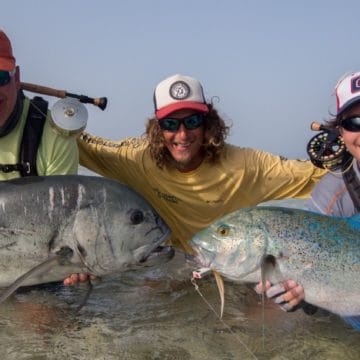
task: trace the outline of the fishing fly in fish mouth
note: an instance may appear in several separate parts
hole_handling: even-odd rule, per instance
[[[267,280],[275,284],[290,278],[301,284],[305,290],[305,301],[339,315],[344,318],[357,318],[360,314],[360,282],[354,283],[354,279],[358,277],[360,266],[360,243],[358,239],[360,228],[360,214],[350,218],[336,218],[303,210],[271,207],[259,207],[239,210],[225,216],[194,236],[191,243],[196,253],[194,259],[198,265],[214,271],[228,279],[238,282],[247,282],[256,283]]]

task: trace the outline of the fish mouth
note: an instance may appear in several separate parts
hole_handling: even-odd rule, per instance
[[[158,264],[164,263],[169,261],[174,257],[175,253],[175,251],[173,247],[169,246],[158,246],[147,255],[141,258],[139,262],[141,265],[152,266]]]
[[[185,257],[186,261],[190,263],[196,265],[194,266],[199,266],[209,268],[210,269],[214,259],[208,256],[204,256],[204,254],[203,253],[198,250],[200,249],[192,248],[195,250],[195,254],[185,254]]]
[[[149,251],[149,252],[141,257],[138,264],[149,266],[153,264],[158,264],[169,261],[174,257],[175,251],[172,247],[163,245],[170,235],[172,233],[168,227],[165,231],[162,229],[163,234],[161,236],[156,242],[157,246]],[[157,226],[156,229],[160,229]]]

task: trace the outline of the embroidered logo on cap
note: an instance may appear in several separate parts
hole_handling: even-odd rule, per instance
[[[358,76],[351,79],[351,91],[352,93],[357,92],[359,92],[360,90],[360,76]]]
[[[183,100],[189,97],[190,95],[190,88],[188,84],[183,81],[177,81],[171,85],[169,92],[171,97],[176,100]]]

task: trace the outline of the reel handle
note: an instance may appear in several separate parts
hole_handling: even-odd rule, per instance
[[[325,131],[326,129],[323,125],[315,121],[313,121],[310,126],[310,129],[313,131]]]
[[[102,110],[106,109],[107,103],[107,97],[95,98],[91,98],[85,95],[79,95],[67,92],[64,90],[60,90],[56,89],[35,84],[22,82],[21,81],[20,85],[23,90],[25,90],[45,95],[54,96],[59,98],[63,98],[68,97],[77,98],[80,102],[85,103],[89,103],[93,104],[97,106]]]

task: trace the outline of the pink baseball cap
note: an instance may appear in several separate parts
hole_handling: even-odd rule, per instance
[[[339,115],[352,105],[360,101],[360,72],[355,72],[345,76],[339,80],[335,88],[336,101],[337,109],[337,115]]]
[[[154,97],[155,114],[159,121],[175,111],[183,109],[190,109],[205,113],[209,113],[209,109],[206,103],[202,87],[199,81],[191,77],[177,74],[162,80],[155,88]]]

